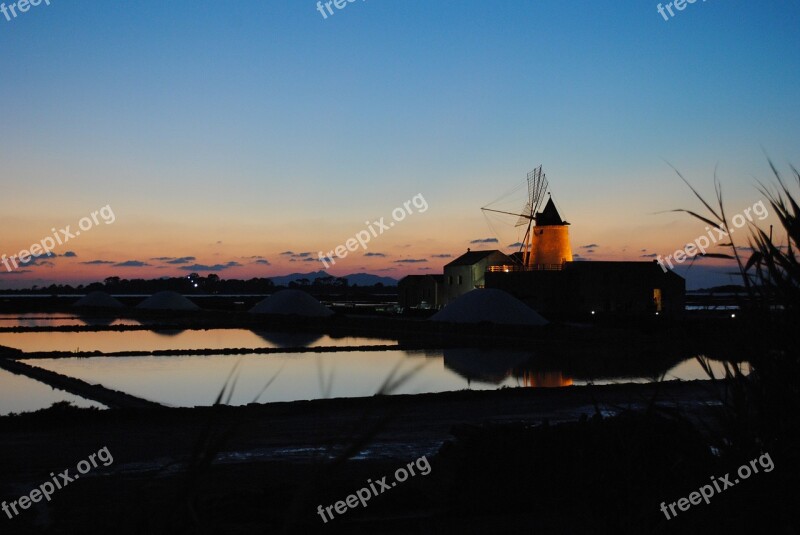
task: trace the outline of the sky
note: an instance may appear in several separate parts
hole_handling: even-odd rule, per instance
[[[0,14],[0,255],[13,256],[63,229],[74,235],[83,217],[85,230],[53,248],[56,255],[10,271],[0,264],[0,288],[97,281],[109,276],[140,278],[216,273],[223,278],[249,278],[325,269],[319,259],[384,218],[388,227],[326,269],[335,276],[364,272],[399,278],[407,274],[440,273],[443,265],[468,249],[497,248],[509,253],[522,236],[513,219],[484,215],[480,209],[523,182],[528,171],[543,164],[554,200],[570,227],[572,250],[583,260],[652,260],[652,255],[668,255],[706,233],[703,224],[670,209],[702,209],[671,166],[681,171],[702,193],[712,196],[715,170],[723,186],[728,213],[734,215],[764,199],[755,186],[771,179],[767,154],[783,172],[800,163],[800,40],[796,37],[800,8],[796,0],[755,1],[711,0],[688,4],[666,21],[651,0],[586,1],[358,0],[330,10],[310,0],[213,2],[202,0],[77,1],[49,0],[13,16],[5,0],[7,16]],[[706,259],[680,268],[690,288],[731,281],[729,268]],[[495,206],[522,207],[525,198],[511,195]],[[413,199],[401,222],[391,214]],[[773,217],[755,221],[766,229]]]

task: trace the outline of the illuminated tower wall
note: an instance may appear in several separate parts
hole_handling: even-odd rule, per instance
[[[528,266],[561,264],[573,261],[569,237],[569,223],[562,220],[551,198],[547,203],[543,211],[536,215],[536,225],[531,229],[530,242],[530,253],[528,260]]]

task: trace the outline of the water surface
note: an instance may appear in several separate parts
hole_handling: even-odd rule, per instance
[[[391,393],[411,394],[469,389],[482,390],[510,387],[551,387],[622,382],[646,383],[654,377],[632,375],[620,369],[615,377],[611,369],[601,378],[592,377],[573,365],[570,369],[539,366],[532,352],[476,349],[458,349],[442,351],[385,351],[353,352],[250,355],[242,356],[106,357],[30,360],[26,363],[172,406],[186,407],[212,404],[238,362],[237,378],[231,404],[303,400],[330,397],[357,397],[374,395],[394,369],[398,376],[422,366],[409,380]],[[707,379],[705,373],[694,359],[688,359],[663,370],[666,380]],[[272,376],[277,376],[269,388],[261,392]],[[716,373],[721,374],[722,364],[713,363]]]
[[[65,351],[91,351],[112,352],[199,349],[304,347],[315,346],[355,346],[397,344],[396,340],[375,338],[353,337],[333,338],[327,335],[295,333],[258,332],[245,329],[210,329],[212,330],[154,331],[102,331],[80,332],[40,332],[0,333],[0,345],[16,348],[28,352]]]
[[[79,407],[90,407],[105,408],[105,406],[93,401],[88,400],[51,387],[30,378],[14,374],[0,369],[0,415],[6,415],[12,413],[28,412],[46,408],[57,402],[67,401]]]

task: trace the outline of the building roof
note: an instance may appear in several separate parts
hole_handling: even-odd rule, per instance
[[[472,251],[468,250],[467,252],[445,265],[445,267],[449,266],[470,265],[474,265],[487,257],[495,253],[502,255],[507,259],[508,263],[511,263],[511,259],[499,250],[488,250]]]
[[[570,223],[563,221],[551,197],[550,197],[547,202],[543,211],[536,214],[536,226],[551,225],[567,225]]]

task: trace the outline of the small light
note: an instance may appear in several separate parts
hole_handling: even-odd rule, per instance
[[[736,316],[735,312],[734,314],[733,312],[731,315],[731,318],[735,318]]]
[[[197,288],[198,286],[197,282],[196,284],[195,282],[194,287]]]
[[[593,309],[591,312],[592,315],[595,315],[595,311]]]
[[[655,315],[658,316],[659,314],[659,312],[655,312]]]

